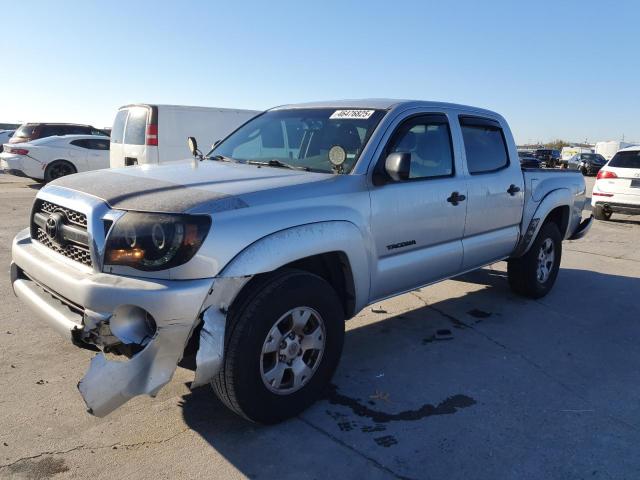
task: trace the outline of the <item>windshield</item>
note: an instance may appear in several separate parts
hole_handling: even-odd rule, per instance
[[[636,150],[634,151],[628,151],[620,152],[616,153],[607,166],[613,167],[620,168],[627,168],[640,169],[640,150]]]
[[[380,110],[313,108],[269,111],[243,125],[209,153],[207,157],[214,158],[218,155],[243,162],[265,162],[277,166],[278,163],[308,169],[312,171],[348,173],[354,166],[373,131],[385,112]],[[329,150],[332,150],[333,165],[329,159]],[[335,166],[342,159],[342,164]],[[331,149],[336,146],[342,149]]]

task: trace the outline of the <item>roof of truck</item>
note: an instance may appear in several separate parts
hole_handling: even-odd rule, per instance
[[[300,108],[352,108],[375,109],[382,109],[386,110],[396,106],[419,107],[437,107],[451,109],[458,109],[474,111],[481,113],[497,114],[492,111],[471,106],[443,102],[399,99],[377,98],[373,99],[352,99],[314,102],[283,105],[273,108],[273,110]]]

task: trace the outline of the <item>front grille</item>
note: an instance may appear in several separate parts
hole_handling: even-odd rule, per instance
[[[57,211],[64,213],[66,217],[69,222],[85,228],[87,228],[87,216],[79,212],[44,201],[42,201],[40,205],[40,212],[47,213],[53,213]]]
[[[37,199],[34,207],[31,222],[31,237],[46,247],[75,261],[88,266],[92,266],[90,251],[88,243],[87,228],[87,215],[68,208],[60,206],[50,202]],[[62,229],[67,224],[66,231],[74,234],[68,236],[63,233],[64,238],[61,240],[59,237],[53,238],[48,235],[44,229],[43,218],[47,218],[54,213],[62,214]],[[36,218],[37,216],[40,220],[39,224]],[[72,229],[75,233],[68,231]],[[77,235],[79,231],[81,235]]]

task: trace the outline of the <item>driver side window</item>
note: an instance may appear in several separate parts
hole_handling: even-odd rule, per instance
[[[451,138],[448,122],[444,115],[426,115],[409,119],[399,127],[391,140],[387,154],[396,152],[403,153],[411,153],[409,179],[432,178],[452,176],[454,172],[453,156]]]

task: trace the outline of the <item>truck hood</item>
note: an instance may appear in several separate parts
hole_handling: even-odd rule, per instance
[[[333,175],[280,168],[228,163],[210,160],[199,161],[187,160],[162,165],[150,165],[93,171],[60,178],[48,184],[84,193],[102,199],[113,208],[129,210],[175,213],[183,213],[195,207],[202,207],[207,203],[212,212],[248,206],[242,198],[244,194],[313,182],[332,180]]]

